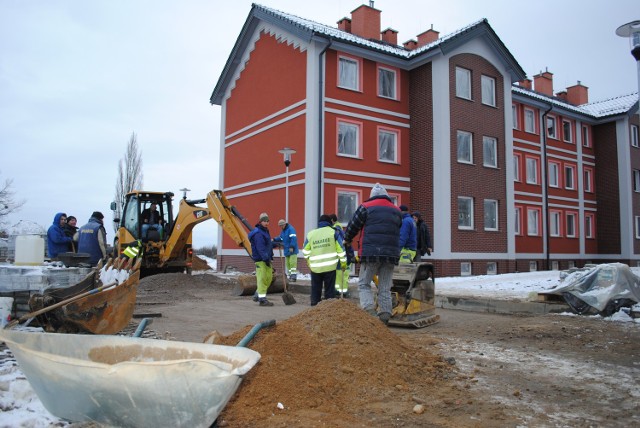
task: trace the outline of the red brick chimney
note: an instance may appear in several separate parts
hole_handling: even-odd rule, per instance
[[[431,29],[428,30],[418,35],[417,38],[418,39],[417,44],[418,47],[424,46],[437,40],[439,36],[439,32],[434,30],[432,25]]]
[[[397,31],[390,28],[388,28],[383,31],[382,30],[381,37],[382,41],[391,44],[396,45],[398,44],[397,40],[397,36],[398,32]]]
[[[362,5],[351,12],[351,26],[352,34],[368,39],[380,40],[381,16],[381,11],[366,5]]]
[[[574,105],[580,105],[588,103],[588,87],[582,85],[579,80],[576,85],[567,88],[567,98],[568,102]]]
[[[526,78],[518,82],[519,86],[520,86],[526,89],[532,90],[532,83],[531,79]]]
[[[350,19],[346,17],[343,18],[337,22],[338,26],[338,29],[346,32],[351,33],[351,19]]]
[[[408,50],[413,50],[417,48],[418,46],[416,40],[412,39],[409,40],[403,43],[403,47]]]
[[[557,97],[563,100],[568,102],[567,95],[567,91],[565,90],[566,91],[561,91],[556,93],[556,97]]]
[[[549,96],[553,96],[553,73],[546,71],[534,76],[534,85],[535,91]]]

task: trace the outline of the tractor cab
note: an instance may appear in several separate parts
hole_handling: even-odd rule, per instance
[[[173,225],[173,211],[172,202],[174,194],[171,192],[144,192],[134,191],[126,195],[125,202],[121,218],[114,218],[114,222],[119,223],[118,233],[120,240],[131,241],[140,240],[143,242],[165,240],[170,235]]]

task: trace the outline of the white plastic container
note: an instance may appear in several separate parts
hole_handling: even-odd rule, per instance
[[[15,265],[30,266],[41,265],[44,261],[44,239],[37,235],[22,235],[16,237],[15,246]]]
[[[10,319],[11,312],[13,305],[13,298],[9,297],[0,297],[0,328],[4,328],[4,327]]]

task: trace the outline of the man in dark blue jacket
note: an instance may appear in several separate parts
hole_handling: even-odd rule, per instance
[[[401,251],[400,254],[400,263],[411,263],[416,255],[417,243],[417,227],[412,217],[408,211],[408,207],[405,205],[400,205],[400,209],[402,214],[402,225],[400,231],[399,246]]]
[[[106,250],[106,231],[103,225],[104,215],[100,212],[95,210],[92,214],[87,224],[86,224],[79,229],[78,248],[78,253],[87,253],[90,255],[89,262],[92,266],[96,266],[100,259],[106,260],[107,251]]]
[[[272,240],[268,229],[269,223],[269,218],[267,213],[261,213],[259,217],[259,221],[251,232],[249,233],[248,238],[251,244],[252,256],[256,266],[257,290],[257,295],[259,306],[273,306],[272,302],[268,301],[266,297],[268,288],[271,284],[273,272],[271,265],[273,257]]]
[[[67,214],[59,212],[55,216],[52,224],[47,231],[47,242],[48,256],[52,259],[56,259],[59,253],[69,252],[69,247],[73,240],[70,237],[66,236],[64,228],[67,220]]]
[[[395,206],[384,188],[377,182],[370,192],[370,198],[357,208],[345,231],[345,245],[350,245],[354,238],[359,235],[358,246],[358,252],[361,263],[358,283],[360,300],[360,307],[373,315],[376,315],[375,303],[371,287],[371,282],[374,276],[378,274],[378,309],[377,314],[380,320],[387,324],[391,316],[392,308],[391,289],[394,266],[398,264],[400,255],[399,236],[402,218],[399,208]]]

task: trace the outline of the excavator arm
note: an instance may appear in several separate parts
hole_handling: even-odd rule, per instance
[[[160,257],[160,263],[163,264],[179,256],[187,243],[193,229],[197,224],[210,219],[214,219],[233,240],[251,256],[251,247],[248,237],[247,231],[252,229],[250,224],[228,201],[221,190],[211,190],[205,199],[195,200],[188,200],[184,198],[180,201],[179,210],[171,232],[167,240],[163,251]],[[207,208],[195,205],[206,203]]]

